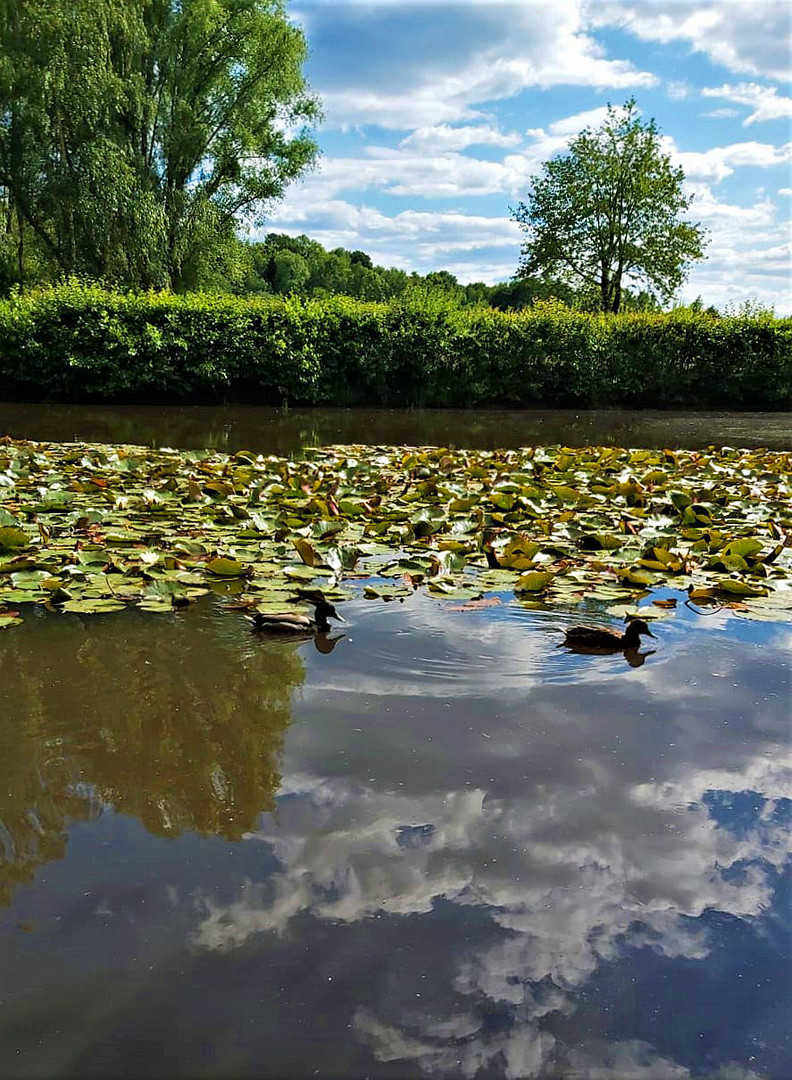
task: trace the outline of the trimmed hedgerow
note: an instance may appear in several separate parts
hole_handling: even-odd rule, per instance
[[[0,302],[0,397],[155,402],[243,401],[272,404],[426,406],[540,405],[545,406],[608,405],[776,409],[792,407],[792,320],[767,314],[726,317],[684,309],[665,314],[589,315],[547,302],[514,314],[483,308],[457,308],[439,296],[372,304],[346,298],[238,297],[211,294],[115,293],[99,287],[69,284],[30,292]]]

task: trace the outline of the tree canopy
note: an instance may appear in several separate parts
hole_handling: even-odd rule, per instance
[[[233,250],[238,221],[260,222],[268,204],[315,159],[316,147],[308,129],[320,112],[317,101],[309,94],[301,71],[307,48],[301,31],[289,22],[281,0],[0,0],[0,196],[5,214],[4,254],[16,277],[77,273],[132,286],[196,287],[202,273],[219,268]]]
[[[663,301],[669,301],[685,279],[690,262],[702,257],[705,239],[702,227],[680,218],[692,201],[683,191],[684,170],[674,167],[663,151],[655,121],[642,122],[634,98],[618,109],[609,106],[606,118],[598,130],[586,129],[570,142],[566,153],[544,163],[541,175],[535,179],[526,202],[519,204],[512,214],[526,234],[519,273],[533,278],[547,274],[566,282],[578,291],[596,290],[601,310],[616,313],[623,304],[625,282],[646,287]]]

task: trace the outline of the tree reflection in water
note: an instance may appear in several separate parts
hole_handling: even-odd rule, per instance
[[[0,904],[7,904],[16,888],[31,881],[38,867],[64,856],[68,826],[100,815],[104,804],[139,819],[151,834],[172,837],[189,830],[234,841],[255,827],[259,813],[272,809],[280,780],[279,762],[294,689],[302,684],[305,669],[295,641],[246,642],[247,629],[231,619],[212,622],[201,609],[157,618],[132,611],[111,617],[57,616],[44,612],[1,640],[0,663]]]

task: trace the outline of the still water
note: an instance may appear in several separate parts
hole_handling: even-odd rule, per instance
[[[558,648],[567,615],[527,608],[505,594],[493,607],[468,611],[417,593],[402,604],[358,599],[344,605],[345,625],[332,650],[256,636],[221,594],[169,615],[133,611],[90,617],[27,609],[25,623],[0,635],[0,1077],[7,1078],[457,1078],[595,1077],[599,1080],[787,1080],[792,1074],[792,754],[791,749],[792,633],[788,624],[749,621],[728,610],[703,617],[683,606],[661,623],[640,667],[615,656],[576,656]],[[32,425],[14,434],[54,438]]]
[[[484,449],[558,443],[570,446],[599,445],[694,448],[725,445],[783,450],[792,447],[792,413],[692,413],[615,410],[454,410],[278,409],[237,406],[195,406],[191,407],[11,404],[0,403],[0,432],[16,437],[45,440],[113,442],[232,452],[243,448],[286,456],[304,447],[354,442],[444,446]]]

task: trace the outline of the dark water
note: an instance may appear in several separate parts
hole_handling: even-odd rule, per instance
[[[453,446],[481,449],[555,443],[573,446],[596,444],[629,446],[698,448],[713,444],[788,450],[792,443],[792,413],[679,413],[615,410],[582,411],[566,410],[424,410],[302,409],[285,411],[260,407],[194,407],[33,405],[0,403],[0,433],[40,440],[118,442],[196,449],[211,448],[229,452],[244,448],[267,453],[290,454],[307,445],[315,446],[354,442]]]
[[[348,625],[332,651],[256,636],[220,596],[173,614],[60,615],[26,607],[24,624],[0,633],[0,1078],[243,1078],[586,1078],[590,1080],[788,1080],[792,1075],[792,630],[788,624],[747,621],[726,610],[704,618],[683,607],[657,626],[653,652],[636,668],[620,656],[580,657],[557,648],[566,616],[529,609],[504,596],[500,606],[468,612],[417,594],[403,604],[358,600],[343,606]],[[0,414],[0,427],[25,436],[297,450],[305,439],[452,442],[484,445],[531,440],[651,442],[654,419],[620,414],[622,427],[605,429],[603,417],[541,414],[471,415],[453,439],[451,415],[378,414],[377,425],[358,414],[279,414],[262,410],[76,410],[15,407]],[[688,418],[662,417],[659,442],[744,442],[728,428],[683,437]],[[753,437],[767,446],[782,438],[779,416],[753,421]]]

